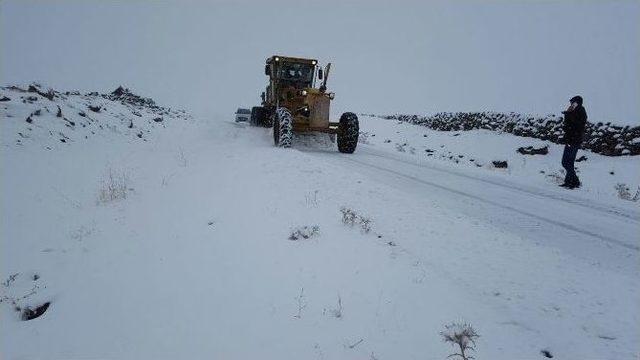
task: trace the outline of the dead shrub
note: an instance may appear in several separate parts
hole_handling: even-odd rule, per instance
[[[633,196],[631,193],[631,191],[628,185],[623,183],[618,183],[614,186],[617,192],[620,199],[631,201],[638,201],[640,198],[640,185]]]
[[[339,210],[342,214],[342,220],[343,224],[351,226],[356,226],[360,228],[363,233],[369,233],[372,229],[372,218],[364,216],[358,213],[352,209],[345,207],[343,207]]]
[[[109,172],[107,178],[103,181],[99,190],[98,199],[98,204],[104,204],[126,198],[129,190],[132,190],[129,186],[129,179],[128,175],[125,171],[115,170],[109,167]]]
[[[314,225],[312,226],[304,226],[293,229],[289,235],[288,239],[292,241],[296,241],[302,239],[308,239],[313,237],[319,235],[320,230],[318,225]]]
[[[464,360],[474,359],[474,357],[468,354],[471,351],[475,351],[475,341],[479,336],[473,327],[467,323],[452,323],[445,326],[445,330],[439,333],[443,337],[443,341],[449,343],[453,346],[457,346],[460,351],[449,355],[448,358],[453,357],[457,357]]]

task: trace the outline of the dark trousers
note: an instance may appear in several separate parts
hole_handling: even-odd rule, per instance
[[[562,158],[562,165],[566,171],[565,185],[576,186],[580,185],[579,179],[575,171],[574,164],[579,148],[579,145],[565,145],[565,146]]]

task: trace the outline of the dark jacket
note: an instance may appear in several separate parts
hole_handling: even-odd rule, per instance
[[[587,118],[587,114],[585,109],[582,105],[578,105],[573,111],[564,111],[564,126],[563,124],[564,132],[564,143],[568,145],[580,145],[583,140]]]

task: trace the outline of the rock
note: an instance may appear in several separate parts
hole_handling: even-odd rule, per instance
[[[26,90],[17,86],[13,85],[9,85],[11,86],[5,87],[5,89],[14,91],[23,93],[27,91]]]
[[[120,96],[127,92],[124,87],[120,86],[118,88],[114,90],[111,94],[113,95]]]
[[[77,114],[82,117],[86,117],[86,113],[83,111],[81,111]]]
[[[60,106],[57,106],[58,110],[56,115],[58,118],[62,117],[62,112]]]
[[[546,146],[539,148],[535,148],[532,146],[529,146],[525,147],[521,147],[517,149],[517,152],[524,155],[544,155],[548,154],[548,146]]]
[[[45,302],[45,303],[34,308],[27,307],[27,308],[22,309],[21,320],[26,321],[28,321],[39,317],[45,313],[49,307],[50,306],[50,302]]]
[[[582,162],[587,160],[588,158],[584,155],[581,156],[574,161],[576,162]]]
[[[32,116],[28,116],[26,120],[27,123],[32,123],[33,121],[31,117]]]
[[[541,353],[544,357],[549,358],[553,358],[554,356],[552,354],[549,350],[544,349],[540,351],[542,352]]]
[[[495,168],[507,168],[508,166],[508,162],[506,161],[495,160],[491,162]]]
[[[26,91],[30,92],[34,92],[52,101],[55,95],[55,93],[52,88],[51,90],[50,88],[47,92],[44,92],[40,90],[38,85],[34,84],[30,84],[28,90]]]
[[[101,111],[101,106],[99,105],[89,105],[88,108],[92,111],[98,113]]]
[[[0,99],[0,102],[4,102],[12,100],[10,98],[6,96],[2,96]]]
[[[163,118],[161,117],[157,117],[152,120],[155,122],[162,122],[163,120]]]
[[[119,101],[124,104],[147,107],[155,110],[160,109],[162,110],[163,108],[158,107],[152,99],[143,97],[135,94],[131,92],[127,89],[121,86],[120,86],[109,94],[101,95],[105,98],[110,100]]]

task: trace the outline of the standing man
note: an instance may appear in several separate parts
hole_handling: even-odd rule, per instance
[[[562,165],[566,171],[565,182],[560,186],[572,189],[582,186],[575,171],[574,164],[578,150],[583,140],[587,118],[586,110],[583,106],[583,100],[581,96],[574,96],[570,101],[570,105],[568,109],[563,112],[564,116],[564,142],[565,146],[562,159]]]

